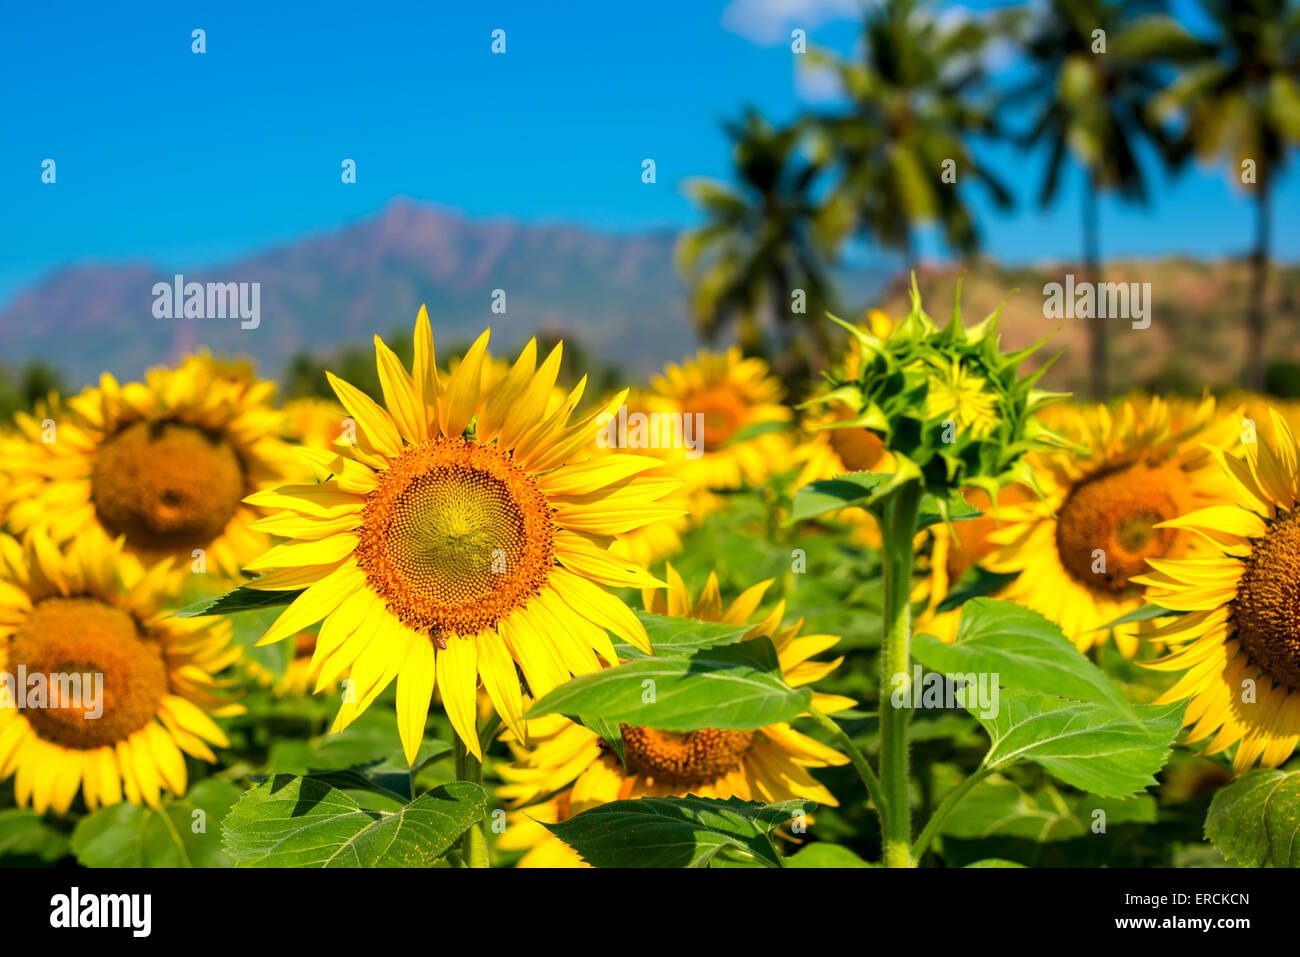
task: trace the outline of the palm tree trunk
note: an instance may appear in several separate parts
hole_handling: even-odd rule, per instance
[[[1268,179],[1261,176],[1256,196],[1257,208],[1257,229],[1255,246],[1251,257],[1252,271],[1247,328],[1246,359],[1245,367],[1247,388],[1261,392],[1265,385],[1264,351],[1265,343],[1265,327],[1264,298],[1267,280],[1271,218],[1270,192]]]
[[[905,268],[909,277],[916,271],[916,256],[915,241],[911,231],[910,225],[904,226],[903,247],[903,255]]]
[[[1085,281],[1094,284],[1093,288],[1098,290],[1101,280],[1101,261],[1099,245],[1099,230],[1098,191],[1095,177],[1087,174],[1083,194],[1083,228]],[[1107,334],[1106,321],[1094,316],[1086,320],[1089,324],[1087,330],[1089,365],[1089,392],[1094,401],[1104,401],[1109,393]]]

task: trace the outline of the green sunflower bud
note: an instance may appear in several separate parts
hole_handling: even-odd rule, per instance
[[[1035,412],[1067,396],[1035,388],[1050,363],[1023,377],[1019,368],[1046,340],[1018,352],[1002,353],[997,323],[1002,306],[979,324],[966,329],[960,316],[960,283],[949,323],[941,329],[923,309],[913,275],[910,312],[885,337],[830,317],[854,336],[861,359],[829,374],[830,389],[814,402],[840,401],[858,414],[832,424],[830,428],[862,427],[878,435],[898,463],[892,479],[878,489],[879,497],[914,478],[943,507],[961,488],[983,488],[995,502],[999,487],[1018,481],[1035,488],[1032,473],[1021,457],[1030,450],[1070,445],[1035,419]]]

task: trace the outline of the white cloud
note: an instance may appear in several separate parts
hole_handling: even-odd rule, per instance
[[[768,46],[789,41],[791,29],[798,28],[811,30],[827,22],[839,19],[857,19],[864,0],[732,0],[723,11],[722,24],[727,30],[742,35],[757,44]]]
[[[796,64],[794,84],[796,94],[802,101],[810,103],[823,103],[836,101],[844,97],[844,90],[837,73],[833,70],[825,67]]]

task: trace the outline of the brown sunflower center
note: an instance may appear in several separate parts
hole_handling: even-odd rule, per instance
[[[705,729],[689,732],[660,731],[645,727],[621,725],[626,762],[629,770],[675,785],[698,784],[715,780],[740,767],[754,740],[754,732],[741,730]]]
[[[123,535],[134,548],[167,550],[206,546],[223,532],[246,492],[243,466],[237,453],[228,443],[184,422],[139,422],[123,429],[102,444],[92,473],[92,500],[102,524],[114,535]]]
[[[997,519],[991,515],[983,514],[976,518],[963,520],[956,524],[950,543],[946,565],[947,574],[950,585],[954,585],[974,566],[993,551],[995,546],[988,538],[989,534],[997,529]]]
[[[1180,508],[1169,488],[1169,477],[1162,471],[1138,462],[1088,479],[1072,488],[1057,516],[1056,543],[1062,565],[1080,585],[1103,593],[1120,594],[1129,589],[1129,578],[1144,573],[1147,559],[1168,556],[1176,537],[1176,530],[1155,526],[1180,515]]]
[[[25,688],[18,688],[31,706],[23,713],[40,738],[68,748],[89,749],[114,745],[146,725],[156,713],[159,703],[170,687],[160,644],[142,635],[130,613],[94,599],[53,597],[39,602],[10,638],[8,671],[17,677],[21,666],[26,676]],[[40,706],[35,695],[39,685],[45,685],[45,706]]]
[[[846,427],[829,429],[829,440],[832,448],[849,471],[870,471],[880,462],[885,450],[883,441],[871,431],[860,427]]]
[[[438,635],[477,635],[523,604],[545,584],[554,563],[554,524],[549,504],[536,482],[503,451],[460,438],[441,437],[406,449],[380,477],[378,486],[367,499],[357,550],[358,564],[366,573],[371,588],[384,599],[390,611],[414,629]]]
[[[1237,636],[1251,661],[1274,679],[1294,688],[1300,688],[1300,510],[1295,510],[1273,522],[1263,538],[1255,541],[1232,606],[1232,617]]]
[[[745,423],[747,411],[743,402],[733,393],[723,390],[713,390],[699,394],[684,405],[687,410],[703,415],[703,450],[710,452],[718,450],[737,434]]]

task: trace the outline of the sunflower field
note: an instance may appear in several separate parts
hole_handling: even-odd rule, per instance
[[[914,288],[908,314],[838,322],[830,371],[794,404],[762,359],[706,350],[609,394],[562,381],[563,345],[494,356],[486,329],[464,353],[440,359],[423,308],[409,345],[374,339],[378,388],[372,393],[327,372],[334,399],[276,403],[272,384],[204,353],[123,384],[107,374],[74,396],[53,394],[0,431],[0,863],[97,867],[745,867],[1294,866],[1300,701],[1300,462],[1292,408],[1243,394],[1193,400],[1134,394],[1104,405],[1040,390],[1041,355],[1001,350],[998,319],[931,318]]]

